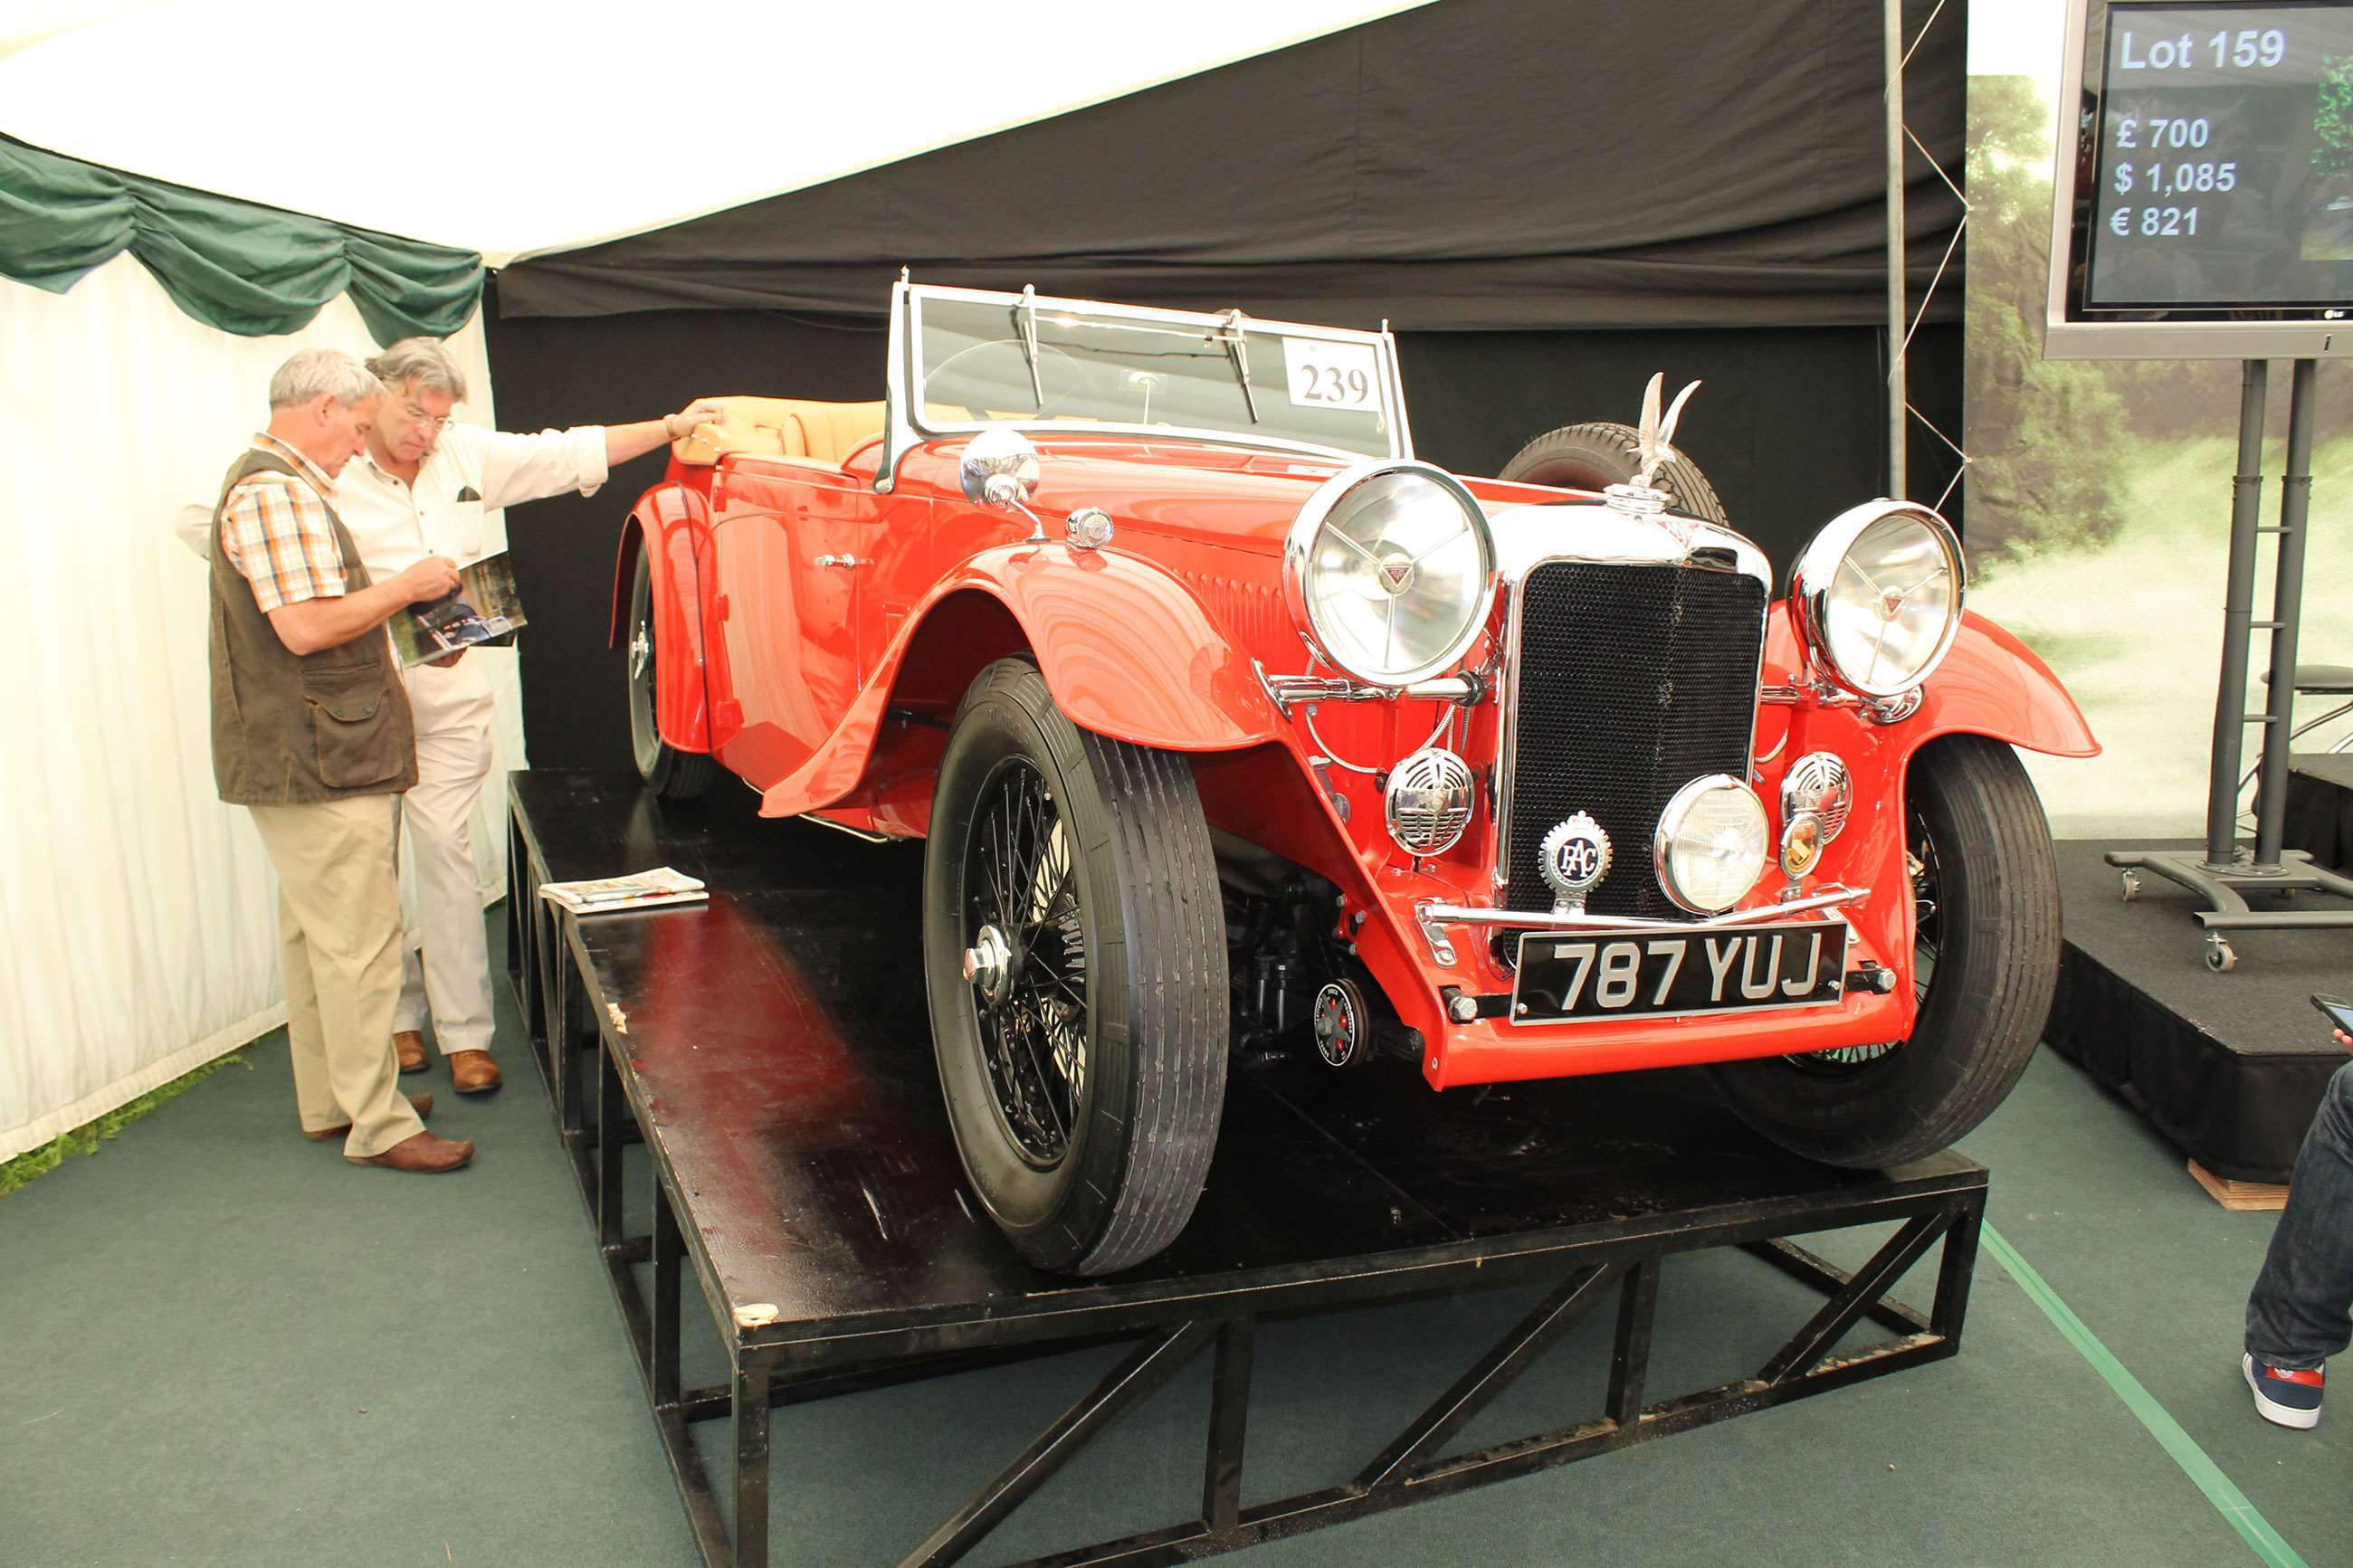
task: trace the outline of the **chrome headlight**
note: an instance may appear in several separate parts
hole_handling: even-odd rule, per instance
[[[1849,510],[1828,524],[1804,550],[1794,567],[1790,599],[1796,625],[1807,650],[1835,683],[1860,696],[1882,700],[1904,696],[1923,683],[1949,649],[1959,627],[1966,581],[1966,564],[1951,527],[1933,510],[1905,502],[1881,500]]]
[[[1454,478],[1422,463],[1389,461],[1354,467],[1319,486],[1293,522],[1285,549],[1285,590],[1290,607],[1322,655],[1339,669],[1366,684],[1396,688],[1444,672],[1458,663],[1479,635],[1493,602],[1496,558],[1492,536],[1478,500]]]
[[[1715,914],[1729,909],[1754,886],[1765,869],[1768,828],[1764,805],[1752,790],[1730,775],[1718,773],[1694,779],[1676,793],[1660,816],[1654,843],[1654,865],[1661,886],[1679,905],[1698,914]]]

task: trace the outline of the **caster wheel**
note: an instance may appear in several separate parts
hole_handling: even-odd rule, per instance
[[[2121,873],[2121,898],[2124,902],[2135,901],[2140,892],[2141,881],[2137,872],[2127,869]]]
[[[2218,937],[2210,939],[2205,952],[2205,962],[2210,970],[2217,973],[2229,973],[2234,968],[2237,961],[2235,951],[2228,942]]]

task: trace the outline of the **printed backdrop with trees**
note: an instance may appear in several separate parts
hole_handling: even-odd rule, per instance
[[[2041,357],[2052,206],[2059,41],[2052,8],[2047,75],[1975,74],[1969,78],[1965,430],[1972,606],[2017,632],[2055,668],[2083,707],[2105,751],[2090,763],[2028,758],[2056,831],[2063,837],[2197,837],[2202,829],[2209,750],[2221,649],[2227,544],[2242,369],[2238,362],[2049,362]],[[2299,660],[2353,664],[2353,439],[2344,366],[2330,363],[2318,373],[2312,511]],[[2274,367],[2264,521],[2274,521],[2284,465],[2287,375]],[[2268,540],[2258,566],[2257,618],[2268,608],[2273,557]],[[2353,157],[2353,125],[2342,125],[2316,155]],[[2298,744],[2322,750],[2347,728],[2331,725]],[[2268,652],[2258,635],[2253,670],[2264,668]],[[2343,105],[2353,111],[2353,71],[2348,71]]]

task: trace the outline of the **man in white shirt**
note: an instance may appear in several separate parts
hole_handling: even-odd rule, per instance
[[[504,546],[487,532],[490,517],[506,506],[573,490],[591,495],[605,482],[610,466],[647,453],[719,416],[718,406],[705,398],[661,419],[515,435],[450,421],[448,411],[467,395],[463,372],[438,339],[413,336],[365,363],[385,387],[365,449],[347,465],[338,481],[338,510],[369,572],[381,582],[436,554],[465,564]],[[422,951],[406,952],[394,1043],[404,1073],[427,1066],[421,1031],[427,1015],[459,1093],[496,1089],[501,1077],[489,1052],[493,1034],[491,978],[470,824],[491,765],[493,694],[483,667],[460,651],[404,671],[416,726],[417,780],[402,799],[415,876]]]
[[[720,416],[716,405],[702,399],[658,420],[522,435],[451,422],[448,411],[466,395],[464,374],[440,341],[417,336],[395,343],[366,363],[386,388],[365,450],[347,467],[341,486],[342,514],[371,571],[385,575],[434,553],[468,563],[490,550],[485,517],[506,506],[573,490],[588,496],[604,484],[609,466],[640,456]],[[499,1069],[491,1059],[491,978],[470,825],[491,762],[492,692],[485,674],[463,652],[406,671],[416,721],[418,781],[404,798],[424,947],[407,954],[394,1040],[405,1071],[427,1066],[421,1029],[428,1012],[457,1091],[475,1094],[499,1087]]]

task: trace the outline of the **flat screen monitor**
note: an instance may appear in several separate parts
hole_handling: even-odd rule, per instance
[[[2071,0],[2060,142],[2054,174],[2054,216],[2046,353],[2052,357],[2315,357],[2353,354],[2353,0],[2188,5],[2158,0]]]

